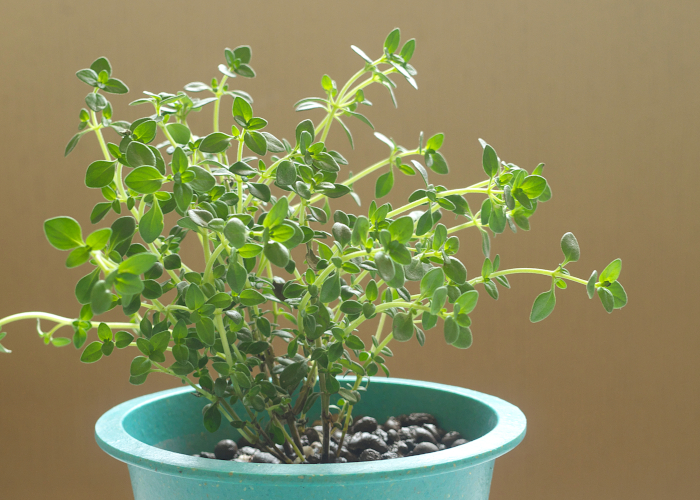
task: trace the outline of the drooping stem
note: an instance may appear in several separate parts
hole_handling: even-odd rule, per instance
[[[0,319],[0,328],[10,323],[28,319],[41,319],[55,322],[63,326],[72,324],[76,319],[68,318],[45,312],[26,312],[16,314]],[[136,330],[140,328],[138,324],[121,322],[104,322],[111,328]]]

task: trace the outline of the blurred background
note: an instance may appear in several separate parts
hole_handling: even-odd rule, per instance
[[[446,346],[438,331],[421,349],[416,341],[393,345],[392,375],[458,385],[493,394],[519,406],[528,417],[528,436],[517,449],[496,461],[492,499],[626,499],[695,498],[700,487],[700,396],[699,332],[697,315],[698,243],[696,167],[700,146],[700,55],[699,2],[612,1],[560,2],[548,0],[483,2],[464,1],[242,2],[152,2],[29,1],[4,4],[0,18],[1,178],[0,214],[0,317],[27,310],[44,310],[72,317],[80,311],[72,289],[85,270],[64,268],[65,254],[50,247],[41,231],[44,219],[67,214],[89,227],[89,213],[101,194],[83,186],[85,168],[101,154],[93,136],[86,136],[67,160],[62,149],[75,132],[88,88],[73,75],[103,54],[132,91],[127,96],[110,96],[117,119],[132,120],[146,110],[127,106],[142,90],[176,92],[189,82],[217,77],[224,47],[251,44],[257,78],[230,81],[231,87],[253,94],[255,114],[270,120],[269,132],[290,139],[302,118],[320,119],[317,112],[294,113],[292,104],[302,97],[321,95],[320,78],[325,72],[342,85],[363,63],[349,47],[354,44],[376,58],[390,29],[401,27],[403,39],[416,38],[417,91],[397,77],[397,110],[383,87],[370,87],[366,96],[375,106],[364,110],[379,131],[407,147],[416,147],[419,133],[445,133],[444,153],[452,173],[435,181],[454,189],[482,179],[480,137],[493,145],[501,158],[531,170],[542,161],[554,195],[531,220],[532,230],[500,235],[491,242],[504,267],[555,267],[561,260],[559,237],[572,230],[581,244],[582,258],[568,269],[584,279],[620,256],[630,305],[610,315],[578,285],[559,291],[556,311],[541,324],[527,321],[533,299],[550,285],[545,277],[516,276],[497,302],[483,294],[473,317],[474,345],[465,352]],[[14,353],[0,356],[0,498],[131,499],[127,468],[102,452],[93,440],[93,425],[102,413],[126,399],[176,386],[174,381],[154,374],[143,387],[128,384],[128,367],[133,354],[120,351],[94,365],[81,364],[76,349],[45,347],[38,339],[32,321],[9,325],[3,344]],[[337,124],[330,133],[330,145],[346,155],[354,172],[386,156],[387,148],[356,120],[354,152]],[[464,232],[459,256],[473,277],[479,273],[482,258],[478,233]],[[401,177],[390,197],[396,206],[420,185],[416,178]],[[367,209],[376,176],[357,188]],[[212,109],[205,109],[192,124],[209,126]],[[223,101],[222,120],[231,125],[230,101]]]

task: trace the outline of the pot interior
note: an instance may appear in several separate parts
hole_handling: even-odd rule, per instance
[[[458,431],[466,438],[473,441],[485,435],[498,424],[498,415],[490,406],[470,397],[451,391],[409,384],[395,383],[397,379],[372,379],[367,392],[361,392],[362,397],[353,414],[372,416],[382,423],[390,416],[419,412],[431,413],[436,417],[440,426],[447,431]],[[125,431],[136,440],[163,450],[189,455],[205,451],[212,451],[216,443],[222,439],[238,440],[240,436],[237,430],[227,424],[224,418],[218,432],[210,433],[205,430],[202,423],[202,409],[208,400],[194,396],[194,392],[182,392],[167,397],[152,399],[134,408],[124,415],[122,422]],[[320,398],[309,414],[311,421],[320,416]],[[242,405],[237,404],[234,408],[241,417],[246,413]],[[353,378],[345,378],[344,382],[352,382]]]

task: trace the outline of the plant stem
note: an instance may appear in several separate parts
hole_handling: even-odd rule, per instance
[[[76,319],[68,318],[45,312],[25,312],[16,314],[0,319],[0,327],[1,327],[7,324],[26,319],[42,319],[55,322],[63,326],[72,324]],[[116,328],[137,330],[140,328],[138,324],[121,322],[104,322],[111,328]]]
[[[329,463],[330,439],[330,413],[329,409],[330,403],[330,394],[327,392],[325,374],[321,373],[319,375],[322,404],[323,447],[321,459],[322,463]],[[322,348],[323,347],[321,339],[319,338],[315,340],[316,347]]]
[[[475,194],[487,194],[488,190],[481,187],[484,183],[488,183],[488,180],[469,187],[446,191],[436,194],[437,198],[443,198],[452,195]],[[407,204],[392,211],[387,214],[387,218],[392,218],[411,209],[427,203],[431,200],[425,197],[408,204]]]
[[[213,117],[213,132],[219,132],[219,111],[221,102],[221,98],[223,94],[222,90],[226,81],[227,81],[228,77],[227,75],[224,75],[221,80],[218,86],[216,94],[217,99],[215,103]]]
[[[558,271],[559,270],[548,270],[533,268],[515,268],[491,273],[488,278],[494,278],[499,276],[503,276],[511,274],[533,274],[546,275],[555,278],[559,278],[575,282],[583,285],[587,285],[587,281]],[[480,276],[469,281],[470,284],[484,283],[484,278]]]

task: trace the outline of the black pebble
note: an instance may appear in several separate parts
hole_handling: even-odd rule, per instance
[[[437,424],[437,420],[432,414],[424,413],[412,413],[400,421],[404,426],[413,425],[420,425],[428,423],[431,424]]]
[[[375,431],[378,427],[377,420],[371,417],[363,417],[355,422],[353,426],[353,433],[362,432],[367,432],[371,433]]]
[[[358,460],[357,456],[351,452],[344,446],[343,446],[340,451],[339,456],[340,458],[344,458],[348,462],[357,462]]]
[[[372,449],[366,449],[360,454],[359,459],[361,461],[374,461],[379,460],[383,457],[382,456],[379,452]]]
[[[443,437],[441,442],[447,447],[451,447],[454,442],[462,438],[459,432],[454,431],[446,433]]]
[[[436,443],[441,441],[441,440],[445,433],[444,432],[440,433],[441,429],[436,426],[437,425],[431,424],[425,424],[424,423],[423,428],[427,430],[435,437]]]
[[[399,431],[401,427],[401,424],[399,420],[395,417],[389,417],[383,426],[383,429],[388,432],[391,428],[392,429],[396,431]]]
[[[415,442],[419,443],[424,442],[429,442],[433,444],[438,444],[435,438],[431,432],[421,427],[414,427],[414,438]]]
[[[266,452],[256,451],[258,452],[253,455],[252,462],[254,463],[277,464],[281,464],[280,460],[271,454]]]
[[[381,459],[383,460],[399,458],[399,456],[397,453],[390,450],[391,451],[386,452],[381,455]]]
[[[198,456],[202,458],[215,459],[216,459],[216,457],[214,453],[206,452],[202,451]]]
[[[305,430],[304,435],[309,439],[307,440],[311,443],[318,441],[320,441],[320,436],[318,432],[315,428],[311,427]]]
[[[241,455],[242,454],[248,455],[252,456],[259,451],[255,448],[251,446],[244,446],[239,449]]]
[[[450,447],[451,448],[465,444],[467,444],[469,441],[465,439],[458,439],[454,441]]]
[[[238,446],[234,441],[229,439],[225,439],[218,442],[215,448],[214,453],[217,459],[222,460],[230,460],[234,458],[238,450]]]
[[[408,454],[410,450],[409,451],[409,447],[406,442],[402,441],[398,441],[393,447],[398,454],[404,456]]]
[[[415,426],[409,426],[405,427],[402,427],[399,431],[399,436],[401,440],[413,440],[415,437]]]
[[[394,429],[388,429],[390,430],[386,431],[388,441],[386,442],[389,444],[399,441],[399,433]]]
[[[430,442],[422,442],[417,444],[413,450],[412,455],[419,455],[432,452],[438,451],[438,447],[434,444]]]
[[[381,428],[377,428],[376,430],[371,433],[375,435],[381,439],[386,442],[388,442],[388,433],[382,429]]]
[[[385,441],[375,435],[366,432],[362,432],[353,435],[347,444],[348,449],[354,452],[368,449],[372,449],[381,453],[387,452],[389,448]]]

